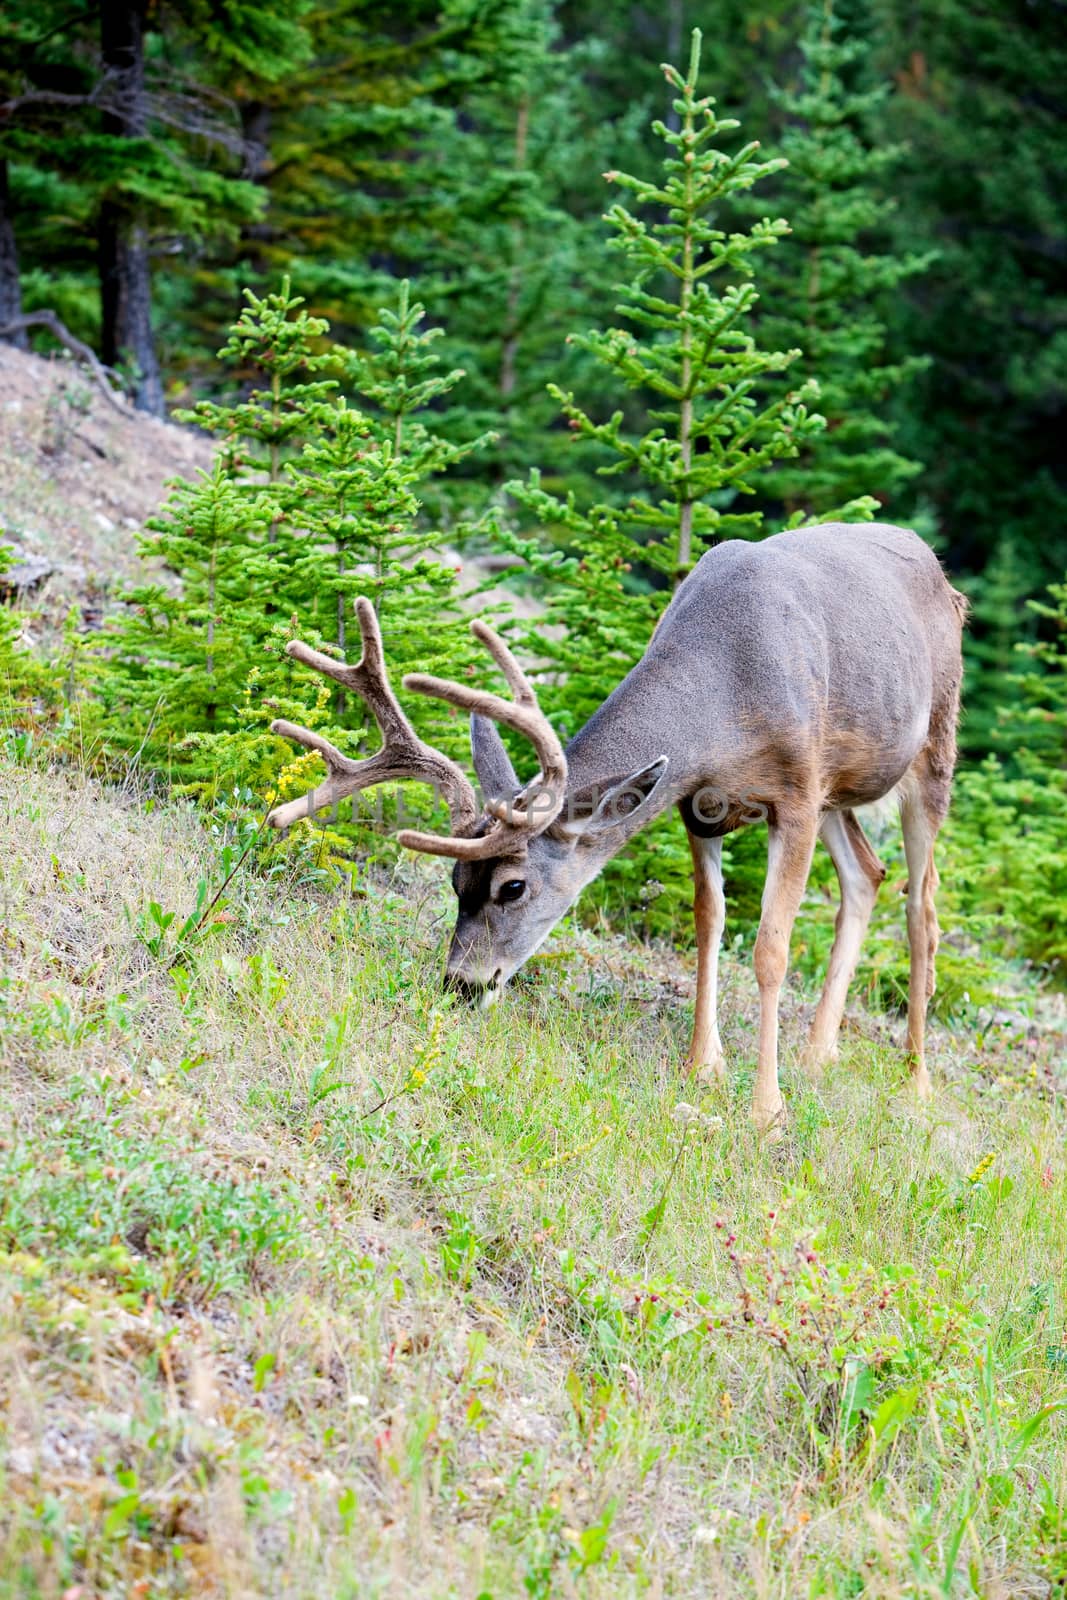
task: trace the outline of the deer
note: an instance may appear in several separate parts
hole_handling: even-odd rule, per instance
[[[687,1067],[704,1084],[722,1080],[726,1065],[717,1016],[718,963],[726,916],[722,852],[727,834],[760,818],[768,824],[767,868],[753,955],[759,998],[758,1058],[750,1115],[761,1138],[780,1138],[786,1111],[779,1083],[779,1009],[793,930],[819,839],[830,854],[841,892],[829,964],[800,1063],[815,1078],[835,1056],[849,988],[884,870],[862,827],[856,809],[894,795],[900,808],[907,873],[906,912],[909,959],[906,1052],[916,1093],[931,1096],[924,1039],[939,939],[934,844],[948,810],[956,753],[966,599],[950,585],[935,554],[915,532],[886,524],[828,523],[779,533],[760,542],[726,541],[705,552],[676,590],[639,661],[564,748],[511,649],[483,619],[470,624],[510,689],[511,697],[417,672],[404,677],[403,688],[469,712],[471,753],[482,801],[460,765],[419,739],[389,684],[379,623],[369,600],[354,603],[363,643],[359,663],[345,664],[295,639],[286,647],[293,658],[362,697],[379,726],[383,746],[371,757],[352,759],[312,730],[278,719],[272,731],[323,757],[328,776],[316,789],[271,811],[270,822],[280,829],[375,784],[413,779],[431,784],[449,806],[450,834],[400,830],[397,842],[413,851],[450,858],[458,908],[444,975],[445,986],[465,998],[493,1001],[604,866],[648,822],[673,804],[687,831],[694,873],[697,989]],[[521,784],[500,735],[502,726],[528,740],[540,765],[536,777]]]

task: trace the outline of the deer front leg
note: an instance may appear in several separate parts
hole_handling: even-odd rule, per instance
[[[722,1080],[725,1065],[717,1018],[717,985],[719,954],[725,922],[725,900],[722,869],[722,838],[701,838],[689,831],[688,838],[693,861],[695,886],[694,910],[697,944],[697,982],[693,1034],[686,1067],[702,1083]]]
[[[755,970],[760,996],[759,1053],[751,1116],[760,1134],[768,1138],[778,1138],[784,1110],[778,1079],[778,1011],[780,994],[787,970],[790,936],[808,877],[818,829],[818,815],[814,812],[789,818],[779,817],[769,828],[768,867],[754,957]]]

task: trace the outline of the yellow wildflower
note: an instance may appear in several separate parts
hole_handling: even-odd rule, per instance
[[[968,1185],[975,1185],[981,1181],[996,1159],[996,1152],[991,1152],[984,1156],[967,1179]]]

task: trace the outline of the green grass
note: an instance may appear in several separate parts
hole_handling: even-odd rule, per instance
[[[812,996],[794,988],[784,1021],[789,1129],[782,1145],[761,1151],[747,1121],[756,1010],[748,967],[726,963],[723,1029],[734,1070],[721,1096],[700,1094],[679,1073],[689,1017],[688,970],[666,955],[570,929],[493,1011],[459,1010],[437,986],[449,897],[432,865],[356,896],[320,892],[293,866],[271,882],[242,872],[197,928],[225,863],[189,812],[105,793],[75,775],[0,767],[0,1052],[6,1090],[0,1133],[0,1593],[24,1596],[783,1596],[1048,1595],[1067,1583],[1065,1192],[1062,1036],[1001,1028],[934,1030],[935,1103],[913,1103],[885,1016],[854,1011],[833,1073],[816,1089],[791,1068]]]

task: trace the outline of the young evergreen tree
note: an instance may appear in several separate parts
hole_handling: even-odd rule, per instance
[[[739,126],[734,120],[717,118],[711,100],[697,95],[701,35],[695,30],[688,76],[666,65],[679,125],[676,131],[657,121],[653,129],[668,147],[660,179],[647,182],[613,170],[606,178],[633,193],[644,217],[617,203],[608,214],[616,245],[632,274],[618,309],[628,324],[574,337],[617,384],[647,402],[649,426],[642,435],[627,430],[622,409],[603,422],[594,420],[569,393],[552,388],[574,435],[601,448],[599,472],[635,485],[626,499],[585,504],[547,492],[538,473],[507,488],[540,528],[557,532],[568,558],[524,546],[524,552],[549,580],[545,596],[548,620],[564,627],[571,706],[584,710],[590,695],[598,702],[642,653],[670,584],[681,581],[703,549],[726,536],[757,537],[762,514],[740,509],[740,499],[753,495],[756,474],[780,457],[795,455],[823,423],[806,408],[817,391],[810,381],[795,389],[780,380],[800,352],[762,350],[748,328],[758,297],[754,281],[756,258],[789,232],[786,221],[764,219],[730,233],[721,226],[723,207],[781,166],[781,160],[760,161],[754,141],[729,154],[712,141]],[[635,600],[626,578],[642,567],[661,586]]]
[[[545,581],[543,614],[524,641],[558,676],[542,697],[571,735],[642,655],[671,586],[683,578],[704,549],[726,536],[758,537],[762,514],[740,509],[769,463],[797,454],[823,423],[807,406],[818,391],[810,381],[794,389],[783,377],[800,352],[762,349],[749,329],[758,298],[754,278],[757,260],[789,231],[786,221],[765,219],[728,231],[726,212],[755,184],[781,168],[781,160],[760,161],[755,142],[728,152],[719,142],[739,125],[716,115],[713,101],[697,93],[701,35],[694,29],[688,74],[665,65],[677,126],[652,125],[667,148],[659,178],[648,181],[612,170],[606,179],[632,193],[638,212],[616,203],[608,214],[616,245],[631,273],[618,309],[628,325],[590,332],[577,340],[622,389],[641,397],[649,406],[646,432],[631,432],[621,409],[602,422],[593,419],[568,392],[553,391],[575,436],[601,448],[601,474],[624,478],[633,491],[624,498],[586,503],[552,494],[538,476],[507,486],[517,502],[558,547],[546,550],[535,541],[511,541]],[[684,849],[662,823],[642,836],[607,878],[670,880],[675,899],[689,893],[677,864]]]
[[[224,401],[202,400],[179,418],[218,436],[229,475],[253,491],[268,483],[276,497],[283,495],[283,465],[321,426],[337,403],[338,377],[319,378],[315,374],[339,370],[339,354],[325,347],[329,322],[306,311],[304,297],[292,294],[290,278],[284,277],[280,291],[257,296],[251,289],[244,290],[244,305],[218,355],[240,392]]]
[[[894,448],[891,397],[928,365],[920,354],[891,359],[884,310],[887,296],[928,267],[931,253],[890,251],[887,231],[897,204],[886,191],[888,178],[900,169],[906,148],[872,135],[892,90],[886,81],[865,89],[858,80],[868,51],[864,40],[848,37],[832,0],[813,0],[799,41],[801,64],[796,88],[779,96],[787,122],[780,149],[789,164],[780,177],[780,199],[790,219],[792,238],[767,264],[757,320],[761,336],[775,345],[798,345],[804,352],[805,369],[817,377],[826,428],[811,439],[801,454],[763,474],[760,498],[783,505],[787,519],[862,520],[887,507],[889,514],[922,465]]]
[[[348,619],[355,594],[368,594],[379,612],[394,677],[416,667],[453,673],[470,662],[473,647],[456,603],[456,569],[435,556],[441,535],[418,522],[418,490],[477,446],[441,441],[425,418],[459,375],[436,370],[433,332],[419,329],[423,313],[402,285],[397,312],[382,314],[374,355],[358,358],[327,344],[325,320],[310,316],[286,283],[278,295],[251,295],[223,350],[227,360],[259,383],[231,404],[204,402],[194,415],[221,440],[213,469],[193,484],[180,484],[144,543],[144,554],[175,577],[141,584],[127,596],[128,608],[100,641],[102,732],[108,743],[202,795],[246,786],[264,796],[298,785],[315,756],[298,756],[269,730],[278,715],[317,728],[342,745],[374,734],[362,702],[348,703],[290,660],[283,648],[295,636],[344,658],[351,644]],[[437,745],[460,754],[467,730],[448,709],[429,699],[413,707],[414,718]],[[355,406],[338,391],[342,384],[354,390]]]
[[[969,757],[983,757],[992,751],[1004,752],[1019,726],[1013,718],[1018,685],[1013,676],[1019,665],[1019,649],[1032,642],[1036,631],[1036,614],[1026,601],[1031,597],[1032,567],[1021,555],[1010,535],[997,549],[981,577],[963,584],[971,598],[971,610],[964,636],[965,677],[963,699],[965,711],[960,730],[960,746]]]
[[[1067,979],[1067,858],[1063,850],[1067,818],[1067,579],[1028,605],[1040,622],[1043,636],[1022,648],[1025,669],[1007,678],[1001,729],[1009,756],[989,755],[980,767],[959,774],[948,834],[949,855],[944,874],[960,913],[979,917],[987,937],[992,933],[1008,953],[1021,954],[1047,967],[1059,986]]]
[[[161,514],[148,522],[141,552],[171,577],[152,578],[126,591],[124,616],[102,635],[102,672],[94,676],[103,712],[103,730],[111,746],[137,754],[144,765],[194,786],[213,785],[213,774],[189,734],[211,735],[232,727],[253,652],[264,631],[261,589],[248,575],[273,519],[273,507],[265,495],[250,499],[232,479],[222,456],[193,482],[177,484]]]
[[[477,659],[466,624],[456,605],[457,567],[441,558],[442,533],[432,518],[419,518],[420,500],[436,498],[435,484],[472,453],[492,441],[488,435],[457,445],[438,432],[434,410],[464,375],[459,370],[442,370],[435,349],[441,330],[423,328],[424,306],[411,300],[409,283],[399,285],[396,310],[384,307],[370,333],[371,351],[347,353],[346,381],[358,410],[340,402],[329,421],[288,465],[287,477],[303,536],[296,544],[292,569],[290,630],[312,631],[347,657],[353,600],[363,594],[373,601],[389,651],[390,675],[398,683],[407,671],[456,672]],[[413,707],[413,720],[434,744],[454,750],[465,748],[466,731],[449,707],[429,700]],[[346,705],[342,691],[334,691],[337,717],[374,734],[363,704]]]
[[[582,201],[580,175],[595,163],[606,135],[583,120],[581,70],[591,51],[562,52],[552,7],[543,0],[524,0],[515,13],[513,35],[490,84],[477,88],[459,119],[440,131],[426,157],[442,209],[451,215],[450,225],[428,240],[419,275],[420,290],[445,322],[447,350],[468,375],[459,404],[450,408],[449,429],[458,439],[492,428],[497,440],[469,463],[490,494],[537,456],[554,484],[580,478],[581,461],[564,434],[550,430],[556,407],[546,388],[550,377],[578,382],[589,360],[563,336],[576,319],[609,313],[610,263],[598,219]]]
[[[903,413],[900,448],[927,461],[925,478],[954,568],[980,573],[1002,540],[1010,538],[1029,571],[1030,594],[1060,576],[1067,565],[1067,486],[1062,469],[1062,442],[1067,414],[1067,226],[1062,199],[1067,157],[1067,121],[1063,109],[1063,85],[1067,78],[1067,36],[1060,7],[993,0],[978,7],[961,0],[934,0],[914,9],[882,1],[877,8],[884,39],[879,48],[903,90],[886,105],[887,136],[906,139],[917,155],[900,174],[899,234],[915,249],[937,241],[938,260],[912,293],[902,296],[893,333],[895,348],[934,358]]]

